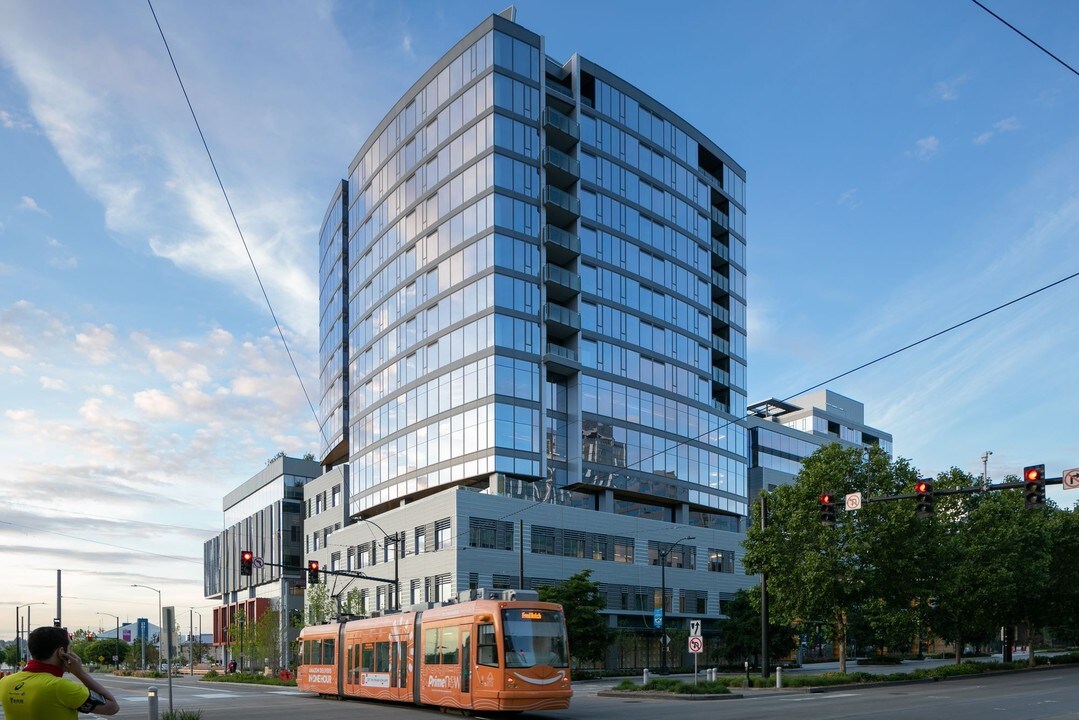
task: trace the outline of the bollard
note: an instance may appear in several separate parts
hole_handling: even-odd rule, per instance
[[[646,685],[650,682],[651,678],[651,673],[649,669],[645,668],[643,672],[643,682],[642,684]]]
[[[751,686],[750,680],[750,676],[749,659],[747,658],[744,663],[745,673],[745,678],[743,681],[743,688],[747,688]]]
[[[709,671],[709,675],[708,680],[715,682],[717,679],[717,668],[710,668]]]
[[[150,686],[147,688],[148,706],[148,714],[149,720],[158,720],[158,690],[156,686]]]
[[[778,666],[776,668],[776,686],[777,690],[782,688],[782,667]]]

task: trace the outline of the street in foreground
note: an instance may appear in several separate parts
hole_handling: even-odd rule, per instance
[[[912,684],[889,684],[819,693],[761,690],[748,692],[743,699],[700,701],[597,697],[597,693],[614,685],[611,680],[577,683],[571,708],[563,712],[519,714],[520,720],[652,720],[657,716],[677,712],[682,720],[713,720],[720,711],[724,718],[741,719],[772,718],[796,713],[801,720],[844,718],[904,719],[919,716],[942,716],[954,720],[984,720],[989,717],[1029,720],[1056,720],[1079,717],[1079,668],[1067,667],[1021,673]],[[351,720],[360,716],[389,720],[423,720],[440,714],[434,709],[318,698],[288,688],[201,683],[185,677],[173,680],[175,709],[202,709],[202,720],[281,720],[302,717],[309,720]],[[120,720],[142,720],[148,717],[146,687],[155,682],[161,695],[160,710],[168,710],[167,681],[104,676],[103,681],[117,696],[121,705]]]

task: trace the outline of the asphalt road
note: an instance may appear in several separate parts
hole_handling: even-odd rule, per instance
[[[1023,673],[909,684],[891,684],[818,693],[765,690],[748,692],[744,698],[713,701],[599,697],[597,693],[614,685],[612,681],[575,683],[575,696],[568,711],[514,715],[517,720],[653,720],[657,717],[677,713],[679,720],[714,720],[720,714],[724,719],[743,720],[797,716],[799,720],[870,718],[874,720],[945,717],[949,720],[1079,720],[1079,668],[1060,668]],[[431,720],[441,716],[437,710],[395,705],[322,699],[287,688],[210,683],[177,678],[173,680],[175,709],[201,709],[203,720],[271,720],[301,718],[308,720],[355,720],[359,717],[383,720]],[[100,678],[117,696],[121,706],[120,720],[148,719],[147,680],[104,676]],[[155,681],[160,689],[160,711],[168,710],[167,682]],[[477,720],[493,720],[481,713]]]

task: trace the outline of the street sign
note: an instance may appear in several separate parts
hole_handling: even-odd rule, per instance
[[[698,654],[703,651],[703,639],[700,637],[690,637],[688,640],[688,649],[690,653]]]
[[[665,649],[669,647],[671,640],[670,636],[665,633],[661,639],[662,645]]]
[[[655,628],[662,628],[663,624],[663,620],[662,609],[656,608],[654,611],[654,615],[653,620]]]
[[[701,628],[702,622],[698,619],[691,619],[689,623],[689,633],[690,637],[701,637]]]
[[[1066,470],[1063,472],[1062,483],[1065,489],[1079,489],[1079,468]]]
[[[137,618],[137,635],[139,639],[145,642],[149,639],[148,620],[147,618]]]
[[[256,569],[263,569],[265,565],[263,558],[259,557],[254,557],[252,561],[252,566]]]
[[[861,509],[863,500],[861,491],[845,495],[845,507],[847,511],[855,511]]]

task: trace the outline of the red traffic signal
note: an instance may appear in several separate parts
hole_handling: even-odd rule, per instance
[[[834,527],[836,519],[835,514],[835,495],[826,491],[819,496],[819,506],[820,522],[827,527]]]
[[[1045,506],[1045,467],[1043,463],[1035,466],[1029,466],[1024,469],[1024,493],[1025,507],[1029,509],[1037,509]]]
[[[308,586],[319,584],[319,571],[320,565],[318,561],[311,560],[308,564]]]
[[[919,480],[914,485],[916,505],[916,516],[923,518],[929,517],[933,514],[934,506],[933,482],[927,480]]]
[[[242,576],[252,576],[253,560],[253,553],[248,550],[241,551],[240,574]]]

